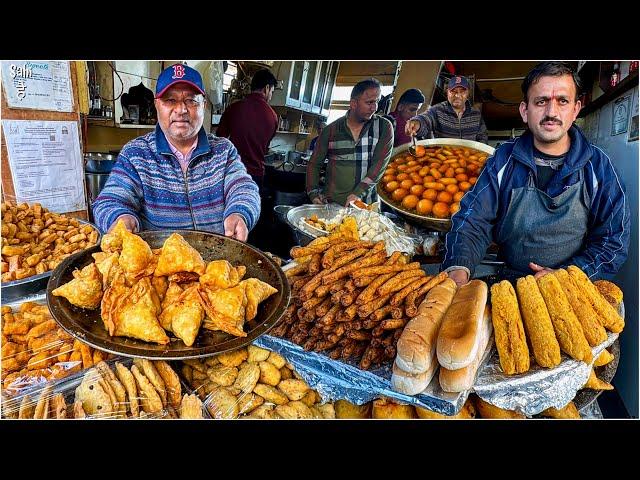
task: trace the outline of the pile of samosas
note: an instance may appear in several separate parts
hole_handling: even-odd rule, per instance
[[[92,254],[95,262],[73,273],[74,279],[54,290],[52,294],[64,297],[72,304],[85,309],[101,308],[101,316],[109,335],[129,337],[165,345],[171,341],[166,332],[171,332],[188,346],[193,345],[201,327],[211,330],[220,330],[235,336],[247,336],[243,329],[244,322],[256,317],[259,303],[278,291],[273,286],[254,278],[242,279],[246,271],[246,266],[233,267],[227,260],[216,260],[206,263],[198,252],[179,234],[172,234],[164,243],[162,248],[154,250],[139,236],[127,231],[120,220],[111,233],[105,235],[101,242],[102,252]]]

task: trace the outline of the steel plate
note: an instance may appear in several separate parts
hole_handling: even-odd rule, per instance
[[[1,290],[3,303],[17,300],[29,295],[43,291],[47,287],[47,283],[52,274],[52,270],[50,270],[41,274],[34,275],[23,279],[6,282],[1,283]],[[91,225],[98,233],[97,245],[99,245],[102,237],[100,231],[96,225],[87,221],[80,219],[76,219],[82,224],[87,225]]]
[[[175,360],[204,357],[236,349],[251,343],[257,338],[267,332],[277,324],[289,303],[290,295],[290,288],[283,271],[261,251],[245,243],[216,234],[199,231],[176,230],[178,231],[146,231],[139,234],[152,248],[160,248],[166,239],[173,233],[178,233],[201,254],[205,261],[225,259],[235,265],[244,265],[248,268],[244,278],[257,278],[277,288],[278,292],[260,304],[256,318],[245,323],[246,337],[236,337],[223,332],[201,329],[195,342],[191,347],[186,346],[181,340],[170,336],[171,342],[165,346],[125,337],[110,337],[103,324],[100,314],[100,309],[87,310],[71,305],[65,298],[52,295],[52,290],[73,279],[72,272],[93,262],[92,253],[100,251],[98,246],[78,253],[67,258],[54,270],[47,286],[47,302],[52,315],[64,330],[81,341],[101,350],[130,357],[137,357],[155,359]]]

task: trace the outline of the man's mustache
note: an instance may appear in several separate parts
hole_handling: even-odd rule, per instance
[[[544,117],[540,122],[540,125],[549,122],[555,123],[559,125],[562,125],[562,121],[559,119],[550,117],[546,116],[548,117]]]

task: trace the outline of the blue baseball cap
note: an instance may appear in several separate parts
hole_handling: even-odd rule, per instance
[[[448,88],[450,90],[457,87],[461,87],[467,89],[468,91],[470,87],[469,82],[467,78],[463,76],[454,76],[450,78],[447,89]]]
[[[156,88],[156,98],[161,97],[167,89],[176,84],[181,83],[185,83],[190,85],[197,89],[201,94],[205,95],[202,77],[198,71],[186,65],[180,64],[175,64],[162,71],[158,78]]]

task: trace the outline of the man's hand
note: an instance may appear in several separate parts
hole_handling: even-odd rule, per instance
[[[326,197],[324,195],[320,194],[318,195],[312,199],[312,203],[321,205],[327,203]]]
[[[448,272],[448,277],[454,280],[457,286],[460,287],[468,283],[469,281],[469,275],[465,270],[459,269],[457,270],[453,270]]]
[[[238,214],[230,214],[224,221],[224,235],[245,242],[248,236],[248,229],[246,224],[243,218]]]
[[[533,277],[537,279],[546,275],[554,272],[554,270],[546,267],[541,266],[532,262],[529,263],[529,268],[535,272],[536,272]]]
[[[127,214],[123,214],[118,217],[109,228],[107,233],[110,233],[115,227],[119,220],[122,220],[126,229],[130,232],[135,233],[137,230],[137,222],[135,218],[131,215]]]
[[[349,207],[350,206],[350,202],[357,200],[360,200],[360,197],[356,195],[352,194],[350,194],[347,198],[346,200],[345,207]]]
[[[411,136],[415,136],[417,133],[420,127],[420,122],[416,120],[410,120],[406,122],[405,127],[405,134]]]

